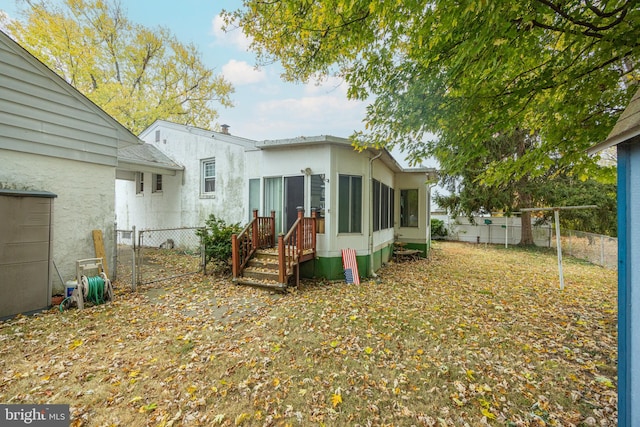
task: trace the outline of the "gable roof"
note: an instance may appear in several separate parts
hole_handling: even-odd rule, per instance
[[[118,165],[117,167],[119,171],[149,172],[158,174],[175,175],[176,171],[183,170],[185,168],[175,162],[156,147],[147,143],[130,146],[118,151]]]
[[[632,98],[629,104],[619,118],[606,140],[600,143],[595,145],[588,150],[588,154],[593,154],[636,137],[640,135],[640,88]]]
[[[0,29],[0,73],[3,77],[0,81],[0,103],[6,104],[0,107],[7,113],[4,119],[0,117],[0,125],[4,128],[0,138],[5,149],[103,164],[116,165],[117,149],[141,143],[139,139],[121,124],[25,49]]]
[[[201,137],[210,138],[223,142],[241,146],[247,149],[255,149],[256,142],[253,140],[233,135],[206,129],[194,126],[180,124],[164,120],[158,119],[148,127],[140,133],[140,138],[144,139],[149,134],[157,128],[161,127],[178,131],[194,134]]]

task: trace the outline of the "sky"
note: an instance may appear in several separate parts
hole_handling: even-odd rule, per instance
[[[347,138],[356,131],[363,130],[367,102],[346,99],[347,84],[336,78],[331,78],[321,83],[296,84],[284,82],[281,78],[282,67],[278,63],[257,68],[255,55],[248,50],[249,42],[239,28],[225,33],[221,28],[223,23],[220,15],[222,10],[232,11],[242,7],[242,0],[119,0],[128,18],[133,22],[152,28],[160,26],[168,28],[183,43],[192,43],[197,46],[205,65],[222,75],[233,84],[235,91],[231,96],[235,107],[228,108],[214,104],[219,114],[218,124],[230,125],[229,132],[234,135],[259,141],[307,136],[329,135]],[[25,9],[26,0],[0,0],[0,9],[11,18],[21,19],[19,11]],[[391,153],[401,166],[409,167],[404,154],[396,149],[390,149]],[[435,160],[426,159],[423,166],[437,167]],[[48,0],[53,3],[62,3],[62,0]]]
[[[223,9],[230,11],[241,7],[242,1],[235,0],[120,0],[121,5],[126,11],[126,15],[134,22],[153,28],[159,26],[167,27],[184,43],[194,43],[198,48],[204,63],[216,73],[221,74],[235,86],[235,92],[232,96],[235,107],[227,108],[214,104],[219,113],[219,124],[227,124],[231,134],[256,140],[291,138],[302,136],[329,135],[348,137],[356,130],[362,130],[366,103],[346,100],[346,85],[334,78],[320,85],[284,83],[280,78],[281,67],[276,63],[256,70],[254,54],[248,51],[249,42],[239,29],[226,33],[221,30],[222,21],[219,15]],[[0,8],[12,18],[20,18],[18,11],[25,6],[24,0],[0,0]]]

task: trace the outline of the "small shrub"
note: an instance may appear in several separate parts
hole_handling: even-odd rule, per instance
[[[205,262],[213,266],[212,271],[223,274],[228,274],[231,270],[232,244],[231,240],[233,234],[238,234],[242,229],[239,223],[232,224],[228,224],[223,220],[211,214],[205,222],[206,228],[198,231],[198,235],[203,238],[205,249]]]
[[[441,239],[447,236],[448,234],[444,221],[438,219],[432,218],[431,221],[431,238],[434,239]]]

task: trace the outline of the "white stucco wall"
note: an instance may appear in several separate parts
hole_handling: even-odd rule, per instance
[[[152,193],[152,173],[146,173],[143,195],[135,194],[135,181],[117,180],[117,216],[119,229],[129,229],[133,226],[142,229],[203,226],[211,213],[229,223],[239,222],[244,224],[247,218],[248,190],[245,176],[244,145],[222,141],[231,138],[214,132],[171,124],[166,126],[159,124],[148,129],[140,135],[142,140],[157,147],[170,158],[184,167],[184,172],[177,172],[175,176],[163,175],[163,189],[161,193]],[[215,158],[216,168],[215,195],[201,195],[201,160]],[[160,140],[156,142],[156,130],[160,130]]]
[[[92,229],[102,230],[107,257],[107,264],[110,274],[113,267],[115,190],[115,171],[114,167],[6,150],[0,150],[2,165],[0,169],[0,186],[11,189],[48,191],[58,195],[53,201],[53,244],[52,257],[64,280],[72,280],[75,276],[75,260],[95,257]],[[54,270],[53,279],[54,293],[63,290],[63,285]]]

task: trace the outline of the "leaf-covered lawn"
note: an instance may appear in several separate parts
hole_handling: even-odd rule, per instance
[[[279,295],[260,290],[230,285],[228,281],[192,276],[138,290],[137,295],[120,290],[114,303],[78,311],[53,311],[34,317],[20,317],[0,324],[0,403],[70,403],[74,425],[106,426],[251,425],[390,425],[458,426],[497,425],[526,426],[617,425],[616,367],[616,272],[565,258],[565,291],[559,291],[555,254],[451,243],[438,243],[429,260],[387,265],[376,280],[359,284],[307,282],[291,294]]]

